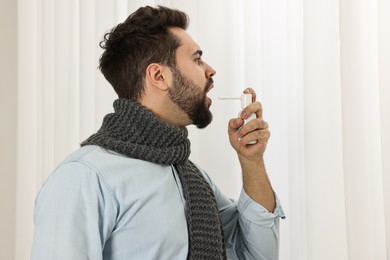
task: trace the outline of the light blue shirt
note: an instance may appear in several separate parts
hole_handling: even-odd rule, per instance
[[[35,229],[31,260],[38,260],[125,260],[129,259],[150,260],[154,259],[169,260],[185,260],[188,253],[188,237],[185,213],[185,203],[179,178],[174,167],[156,164],[127,157],[92,145],[82,147],[71,155],[51,174],[42,187],[36,199],[34,214]],[[205,172],[201,170],[214,191],[224,232],[225,244],[228,259],[278,259],[279,231],[279,217],[285,217],[278,200],[276,210],[272,214],[255,202],[242,190],[238,203],[224,196]]]

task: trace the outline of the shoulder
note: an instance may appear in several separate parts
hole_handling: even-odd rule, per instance
[[[54,179],[67,179],[72,182],[81,180],[84,178],[96,178],[110,189],[113,189],[124,184],[130,185],[135,182],[139,183],[144,180],[150,182],[157,181],[159,175],[166,175],[167,172],[171,172],[171,167],[168,165],[161,165],[134,158],[130,158],[124,155],[93,145],[85,145],[68,156],[56,169],[47,180]]]
[[[92,190],[95,189],[98,193],[98,190],[103,188],[103,192],[110,190],[101,185],[100,170],[98,166],[92,161],[87,158],[96,152],[97,147],[91,146],[89,147],[82,147],[71,154],[63,161],[55,169],[48,177],[43,184],[38,196],[39,198],[41,194],[56,194],[66,196],[73,193],[78,193],[82,191]]]
[[[124,171],[129,172],[129,170],[132,172],[138,170],[152,170],[164,168],[164,166],[157,164],[134,158],[130,158],[126,156],[110,150],[94,145],[86,145],[77,150],[71,154],[59,165],[55,171],[57,171],[62,168],[71,166],[72,165],[77,165],[81,168],[96,173],[105,177],[110,177],[111,174],[113,174]]]

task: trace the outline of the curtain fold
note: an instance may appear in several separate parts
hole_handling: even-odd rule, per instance
[[[386,0],[378,0],[377,4],[378,16],[378,67],[379,65],[378,73],[379,91],[380,113],[381,148],[382,156],[381,155],[382,165],[383,190],[385,226],[385,241],[387,257],[388,259],[390,255],[390,180],[390,101],[390,55],[390,1]]]
[[[46,177],[65,156],[78,147],[79,143],[99,128],[104,115],[112,110],[112,101],[117,97],[98,69],[98,60],[102,51],[98,44],[109,29],[125,19],[129,13],[144,5],[164,5],[180,9],[188,13],[191,21],[189,31],[204,51],[204,59],[218,71],[215,77],[215,88],[211,91],[213,119],[211,126],[201,131],[190,126],[192,149],[191,158],[208,171],[224,193],[234,198],[239,194],[241,185],[241,172],[234,152],[230,147],[226,133],[227,121],[240,111],[240,103],[218,100],[218,95],[240,95],[244,87],[253,87],[257,92],[272,134],[266,154],[267,171],[288,217],[281,222],[280,259],[289,260],[364,260],[368,259],[387,260],[390,256],[390,72],[390,0],[278,0],[270,1],[200,0],[178,1],[117,0],[113,1],[79,0],[63,1],[37,0],[18,0],[18,146],[16,242],[15,253],[17,259],[29,259],[33,229],[32,216],[35,196]]]
[[[386,259],[384,204],[381,138],[388,133],[381,133],[379,83],[379,61],[380,53],[378,47],[378,10],[377,1],[367,0],[352,1],[344,0],[340,2],[341,67],[343,140],[344,175],[349,257],[353,259]]]
[[[343,160],[342,125],[342,105],[340,75],[339,23],[338,18],[339,9],[337,0],[331,1],[305,1],[304,10],[304,108],[304,131],[305,153],[306,199],[307,259],[348,259],[345,207],[344,194]]]

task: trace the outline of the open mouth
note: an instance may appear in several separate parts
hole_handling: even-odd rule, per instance
[[[205,90],[206,88],[206,93],[210,91],[214,86],[213,80],[211,77],[208,81]]]
[[[212,99],[211,98],[207,96],[207,94],[214,86],[213,80],[214,79],[210,78],[207,83],[206,85],[205,92],[205,102],[208,107],[210,107],[212,103]]]

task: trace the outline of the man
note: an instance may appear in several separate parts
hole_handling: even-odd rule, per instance
[[[278,247],[279,217],[283,217],[283,213],[276,199],[265,170],[263,156],[269,136],[268,125],[262,118],[261,103],[254,102],[241,113],[241,118],[229,120],[228,127],[230,143],[237,152],[243,175],[243,191],[237,203],[225,197],[203,170],[188,160],[190,149],[186,126],[192,124],[200,128],[206,127],[213,119],[209,109],[211,101],[207,94],[212,87],[215,70],[202,60],[202,51],[186,31],[188,20],[183,12],[163,7],[145,7],[139,9],[106,35],[101,45],[105,50],[100,59],[100,69],[120,97],[114,103],[115,113],[107,114],[99,131],[82,143],[82,147],[67,158],[48,178],[37,197],[34,215],[35,227],[32,259],[91,259],[95,260],[152,259],[278,259]],[[257,119],[245,125],[244,120],[255,112]],[[256,94],[252,89],[246,89],[244,93],[251,93],[255,102]],[[248,143],[256,140],[256,144]]]

